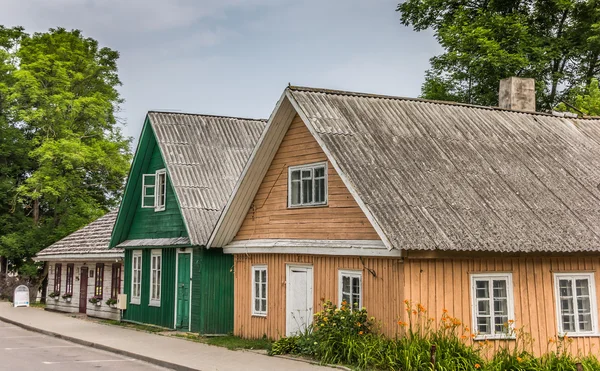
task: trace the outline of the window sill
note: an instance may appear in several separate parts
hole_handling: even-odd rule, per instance
[[[268,317],[267,316],[266,312],[265,314],[256,313],[252,313],[252,317],[264,318]]]
[[[159,307],[162,305],[159,303],[154,302],[150,302],[148,305],[148,306],[153,307]]]
[[[566,336],[568,338],[576,338],[595,337],[600,337],[600,333],[564,333],[557,336],[560,338],[564,337]]]
[[[306,205],[288,205],[287,208],[290,209],[294,209],[313,208],[324,208],[329,206],[328,203],[323,203],[325,204]]]
[[[475,337],[473,340],[476,341],[497,340],[516,340],[516,336],[512,335],[508,336],[509,335],[480,335]]]

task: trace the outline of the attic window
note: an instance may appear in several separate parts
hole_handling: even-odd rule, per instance
[[[288,203],[289,207],[313,206],[323,205],[327,204],[327,163],[317,163],[315,164],[303,165],[299,166],[289,167],[288,172]]]
[[[143,174],[142,193],[142,208],[154,208],[154,211],[161,211],[165,210],[166,200],[166,169],[161,169],[152,174]]]

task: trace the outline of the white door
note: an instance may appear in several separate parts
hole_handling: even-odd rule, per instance
[[[291,336],[305,331],[308,326],[312,324],[313,312],[313,271],[311,266],[301,266],[287,265],[287,272],[286,307],[286,335]]]

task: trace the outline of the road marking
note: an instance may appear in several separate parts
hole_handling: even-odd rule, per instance
[[[80,348],[83,346],[75,345],[66,345],[64,346],[50,346],[30,347],[24,347],[8,348],[4,348],[4,350],[30,350],[39,349],[58,348]]]
[[[45,361],[41,363],[49,365],[56,364],[79,363],[93,363],[114,362],[129,362],[136,361],[133,359],[112,359],[110,360],[87,360],[81,361],[77,360],[73,361],[58,361],[54,362],[50,361]]]

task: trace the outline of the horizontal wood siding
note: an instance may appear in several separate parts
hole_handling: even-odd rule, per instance
[[[240,336],[251,338],[259,338],[265,335],[270,338],[277,339],[286,334],[286,264],[308,264],[313,266],[314,282],[314,312],[322,311],[322,300],[330,300],[337,303],[338,293],[338,273],[339,269],[361,270],[363,275],[363,304],[371,315],[382,321],[383,330],[391,335],[396,330],[398,321],[403,310],[402,279],[402,262],[398,259],[372,258],[363,258],[364,267],[359,257],[347,257],[269,254],[258,254],[254,255],[235,255],[235,301],[234,334]],[[256,317],[251,315],[251,269],[252,265],[266,265],[268,270],[268,313],[266,317]],[[376,276],[372,275],[365,267],[371,269]]]
[[[287,194],[288,167],[298,165],[327,161],[325,154],[299,117],[295,116],[261,184],[248,213],[234,240],[265,239],[329,239],[334,240],[345,239],[356,240],[360,239],[379,240],[378,235],[344,184],[332,165],[328,162],[328,205],[323,207],[287,208]]]
[[[128,296],[127,310],[124,310],[123,319],[129,321],[150,324],[174,329],[175,284],[176,285],[176,248],[162,248],[161,293],[161,307],[149,306],[150,290],[150,278],[151,249],[144,249],[142,253],[142,274],[141,297],[140,304],[131,304],[131,294],[132,252],[136,249],[127,249],[125,253],[124,286],[124,291]]]
[[[135,202],[127,206],[134,208],[135,212],[126,239],[174,238],[172,237],[187,237],[187,232],[170,178],[171,177],[167,176],[167,189],[165,210],[157,212],[152,208],[141,208],[142,181],[142,174],[154,174],[156,170],[164,169],[165,165],[160,152],[159,148],[153,136],[150,147],[152,154],[149,164],[142,170],[141,174],[134,174],[140,177],[135,184],[133,198]]]
[[[72,262],[66,261],[62,262],[61,287],[61,292],[58,300],[48,297],[46,305],[48,309],[64,312],[73,313],[79,313],[80,276],[81,268],[85,264],[81,262],[73,262],[74,266],[73,279],[73,295],[70,303],[61,297],[66,291],[67,265]],[[102,318],[119,320],[119,309],[111,308],[104,302],[110,298],[112,279],[112,266],[114,260],[110,261],[98,261],[104,264],[103,296],[102,305],[98,307],[91,303],[87,302],[87,315]],[[54,285],[54,268],[55,264],[53,261],[49,266],[52,272],[48,277],[48,293],[53,291]],[[87,295],[88,299],[94,296],[95,288],[95,278],[88,277],[88,284]],[[90,272],[95,271],[96,261],[85,262]],[[124,282],[123,275],[121,275],[121,289],[122,291]]]
[[[486,272],[512,272],[515,320],[517,327],[525,326],[525,330],[534,337],[533,350],[538,355],[548,351],[548,339],[557,335],[557,317],[553,274],[557,272],[595,272],[595,278],[597,298],[597,308],[600,308],[600,257],[583,257],[579,258],[565,257],[540,257],[534,258],[415,259],[405,260],[404,277],[406,298],[414,302],[423,304],[430,314],[439,320],[443,309],[448,309],[448,314],[460,319],[471,327],[472,323],[470,285],[470,274]],[[597,352],[600,347],[600,337],[575,337],[571,346],[574,353],[584,353]],[[497,341],[496,346],[501,344]]]
[[[222,249],[214,249],[194,248],[193,264],[192,305],[191,311],[192,321],[192,331],[204,334],[227,334],[233,332],[233,290],[234,286],[233,267],[233,255],[224,255]]]

